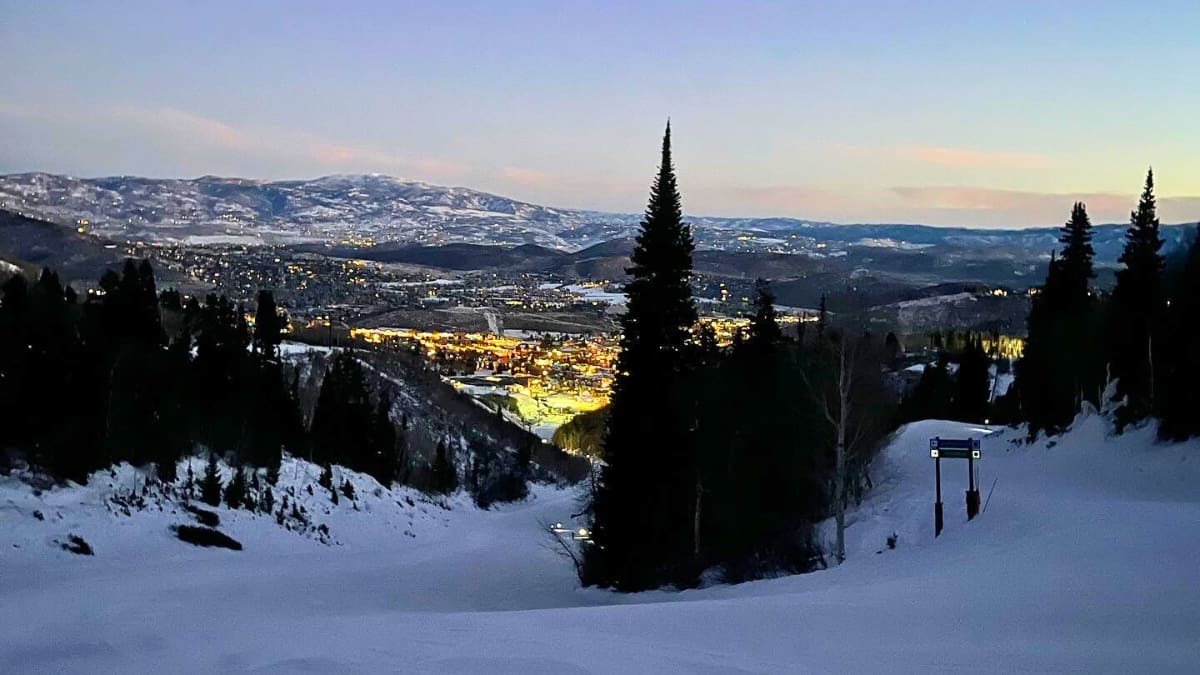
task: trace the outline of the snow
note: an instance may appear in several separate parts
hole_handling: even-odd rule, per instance
[[[220,234],[202,235],[194,234],[183,237],[183,242],[190,245],[201,246],[222,244],[231,245],[246,245],[257,246],[263,243],[261,237],[254,235],[224,234]]]
[[[574,294],[587,301],[604,303],[614,306],[624,307],[629,299],[625,293],[617,293],[604,291],[603,288],[582,284],[572,284],[561,287],[565,291]]]
[[[460,501],[390,525],[380,523],[415,512],[382,499],[371,501],[372,513],[351,511],[344,500],[328,519],[340,546],[326,546],[257,518],[231,516],[230,532],[247,546],[243,552],[191,548],[168,537],[165,516],[114,517],[88,502],[92,487],[55,489],[36,497],[11,481],[0,484],[0,605],[6,617],[0,653],[5,672],[234,672],[588,673],[880,672],[1191,673],[1200,661],[1200,586],[1196,576],[1200,531],[1200,443],[1157,445],[1148,426],[1115,438],[1105,417],[1085,415],[1055,443],[1015,444],[1023,432],[936,421],[917,422],[899,431],[871,470],[877,487],[849,517],[847,562],[833,570],[733,586],[624,596],[576,586],[569,566],[550,549],[544,523],[568,520],[577,509],[572,492],[539,487],[530,501],[484,513]],[[933,472],[927,442],[931,436],[982,438],[983,458],[977,465],[987,510],[971,523],[965,520],[966,463],[956,459],[942,463],[947,527],[936,540],[932,531]],[[92,558],[72,557],[48,543],[67,529],[78,525],[97,552]],[[27,514],[35,503],[65,516],[38,522]],[[893,532],[899,536],[895,551],[884,544]]]
[[[921,298],[894,303],[889,306],[901,309],[906,309],[931,307],[946,303],[956,303],[970,300],[974,300],[974,294],[967,292],[959,292],[961,293],[948,294]]]
[[[311,352],[319,353],[328,355],[333,353],[335,349],[328,346],[312,345],[296,342],[284,341],[278,347],[281,357],[302,355]]]
[[[450,279],[439,278],[426,280],[399,282],[385,282],[379,285],[388,288],[392,288],[415,287],[433,285],[445,286],[454,285],[459,285],[464,282],[459,279]]]
[[[989,383],[991,387],[991,399],[992,401],[1006,394],[1016,379],[1014,374],[1011,362],[1010,367],[1007,373],[999,373],[996,364],[991,365],[989,369]]]
[[[934,244],[920,243],[916,243],[885,237],[866,237],[858,240],[852,244],[863,247],[878,248],[890,248],[908,251],[919,250],[935,246]]]
[[[12,275],[21,274],[22,271],[20,267],[3,259],[0,259],[0,273],[6,273]]]

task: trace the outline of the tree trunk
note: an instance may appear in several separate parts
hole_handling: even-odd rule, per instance
[[[1150,409],[1153,410],[1155,402],[1155,372],[1153,355],[1153,338],[1152,335],[1148,337],[1148,357],[1149,393],[1149,397]]]
[[[834,498],[836,530],[835,556],[839,564],[845,560],[845,500],[846,470],[846,437],[851,375],[848,371],[846,361],[846,338],[842,339],[839,350],[839,379],[838,383],[839,407],[837,418],[837,442],[835,452],[835,465]]]
[[[702,484],[700,478],[697,476],[695,491],[694,519],[693,528],[693,555],[697,560],[700,555],[700,539],[701,517],[702,495]]]
[[[844,497],[845,469],[844,422],[839,424],[836,454],[834,490],[834,498],[836,530],[835,556],[839,564],[845,560],[845,502]]]

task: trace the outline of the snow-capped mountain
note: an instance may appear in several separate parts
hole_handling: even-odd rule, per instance
[[[308,180],[269,181],[207,176],[195,179],[157,179],[137,177],[78,178],[42,173],[0,175],[0,208],[117,238],[205,243],[335,243],[355,245],[390,243],[426,245],[469,243],[488,245],[532,244],[564,251],[576,251],[603,242],[632,236],[642,216],[546,207],[462,187],[445,187],[380,175],[337,175]],[[837,224],[788,218],[717,218],[688,215],[699,248],[764,253],[803,253],[815,257],[838,256],[854,249],[921,251],[943,256],[1044,262],[1057,246],[1057,228],[987,230],[903,224]],[[1123,243],[1124,225],[1099,225],[1093,240],[1100,265],[1114,263]],[[1186,228],[1163,228],[1168,251],[1186,238]]]
[[[304,181],[263,181],[207,176],[189,180],[122,177],[87,179],[40,173],[0,176],[0,207],[63,224],[83,225],[100,234],[119,237],[203,242],[236,241],[398,241],[427,244],[466,242],[490,244],[532,243],[559,249],[575,248],[568,233],[588,220],[578,212],[548,208],[464,188],[443,187],[378,175],[339,175]]]

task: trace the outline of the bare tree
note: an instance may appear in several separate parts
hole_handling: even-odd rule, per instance
[[[858,383],[863,374],[856,367],[866,347],[867,339],[852,340],[844,335],[837,335],[831,340],[836,369],[832,383],[825,386],[815,386],[805,368],[800,369],[802,380],[835,434],[834,455],[834,469],[832,497],[836,530],[834,557],[839,564],[845,560],[845,517],[847,486],[850,481],[851,460],[862,450],[871,425],[862,418],[867,406],[860,400]]]
[[[538,520],[539,524],[549,535],[548,539],[543,543],[544,547],[571,561],[575,569],[577,576],[582,577],[583,565],[583,554],[573,546],[571,537],[563,538],[557,528],[548,521]]]

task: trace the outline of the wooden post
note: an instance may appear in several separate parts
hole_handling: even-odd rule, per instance
[[[980,496],[974,478],[974,457],[972,453],[968,456],[969,488],[966,494],[967,517],[970,521],[979,513],[980,507]]]
[[[940,473],[940,455],[935,460],[936,491],[935,514],[935,537],[939,536],[943,528],[943,507],[941,495]]]

